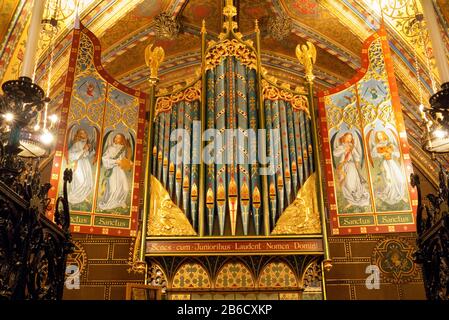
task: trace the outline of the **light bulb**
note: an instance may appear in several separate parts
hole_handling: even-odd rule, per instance
[[[34,131],[38,131],[40,128],[39,124],[37,124],[33,127]]]
[[[48,145],[52,143],[54,139],[54,136],[47,130],[41,134],[40,139],[42,143]]]
[[[6,112],[3,116],[5,120],[5,121],[10,122],[12,122],[14,119],[14,114],[9,112],[7,114]]]
[[[436,129],[433,133],[433,135],[437,138],[441,139],[446,137],[448,133],[446,130],[440,129]]]
[[[48,117],[48,118],[52,124],[56,123],[58,120],[58,116],[55,114],[53,114]]]

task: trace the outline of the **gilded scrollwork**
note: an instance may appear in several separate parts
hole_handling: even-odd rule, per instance
[[[194,85],[183,90],[177,91],[170,95],[166,96],[161,96],[157,98],[156,103],[156,116],[161,113],[170,111],[173,105],[178,102],[183,101],[191,102],[197,100],[201,101],[201,81],[197,81]]]
[[[271,235],[285,235],[312,234],[321,232],[321,224],[319,216],[316,194],[316,181],[315,174],[312,174],[298,192],[296,199],[290,205],[281,215]]]
[[[167,277],[164,272],[163,270],[157,263],[151,262],[148,267],[147,276],[148,281],[149,285],[161,287],[162,293],[165,294],[167,289]]]
[[[385,62],[384,62],[382,46],[381,39],[379,38],[373,42],[369,48],[368,52],[370,65],[366,74],[365,77],[374,79],[378,80],[382,80],[386,75]]]
[[[305,292],[311,292],[316,291],[321,292],[322,288],[322,272],[321,267],[318,261],[314,261],[308,266],[303,275],[303,279],[302,284],[303,287]]]
[[[286,101],[290,103],[293,109],[306,112],[309,116],[308,101],[306,96],[295,94],[293,92],[282,89],[270,84],[267,80],[262,80],[262,86],[263,98],[269,100],[282,100]]]
[[[333,128],[337,127],[342,123],[343,119],[343,113],[341,109],[333,105],[329,102],[327,102],[330,107],[327,111],[327,118],[328,128]],[[326,100],[330,101],[330,98]]]
[[[151,193],[150,197],[151,201],[150,206],[150,213],[148,219],[148,224],[147,235],[152,236],[194,236],[196,233],[182,210],[172,201],[168,192],[154,176],[151,176]]]
[[[78,57],[77,66],[77,72],[81,72],[86,69],[93,69],[94,67],[93,60],[94,62],[93,55],[93,51],[94,53],[93,46],[94,46],[88,35],[84,33],[82,33],[80,37],[80,43],[79,48],[80,52]]]
[[[419,1],[411,0],[393,0],[389,1],[383,1],[381,8],[376,10],[382,11],[381,13],[388,23],[395,27],[399,35],[409,41],[411,45],[416,46],[418,51],[422,51],[421,44],[428,44],[429,41],[427,33],[421,34],[420,29],[420,24],[422,20],[422,7]],[[423,36],[423,40],[419,38]]]
[[[206,54],[205,61],[206,59],[206,70],[212,69],[220,63],[224,57],[233,56],[240,60],[241,63],[251,69],[256,69],[257,65],[257,56],[255,52],[251,48],[235,39],[231,40],[227,39],[211,47]]]

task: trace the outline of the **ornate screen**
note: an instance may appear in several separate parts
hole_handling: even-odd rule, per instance
[[[68,187],[68,199],[70,210],[72,232],[126,236],[135,236],[138,222],[139,192],[139,181],[142,159],[142,141],[144,133],[144,126],[146,94],[129,88],[119,83],[105,72],[101,64],[101,51],[99,41],[88,29],[81,25],[79,29],[74,30],[72,46],[63,102],[59,134],[53,165],[51,180],[52,187],[50,194],[53,204],[62,190],[62,181],[60,177],[65,168],[72,168],[73,178]]]
[[[218,41],[205,42],[205,28],[203,32],[202,66],[199,77],[183,86],[179,85],[156,95],[153,128],[150,207],[148,219],[147,236],[257,236],[316,235],[322,232],[317,199],[313,143],[313,133],[309,111],[310,95],[303,88],[293,89],[267,74],[260,61],[260,48],[236,31],[237,25],[229,8],[223,34],[219,34]]]
[[[365,41],[362,53],[362,66],[355,78],[336,88],[319,93],[319,110],[321,121],[321,134],[324,151],[326,177],[332,229],[334,235],[395,232],[410,232],[415,230],[414,215],[417,203],[416,192],[409,183],[410,175],[413,171],[391,58],[385,30],[383,28]]]

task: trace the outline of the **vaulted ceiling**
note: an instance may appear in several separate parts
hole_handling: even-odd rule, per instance
[[[209,39],[213,39],[221,32],[223,0],[80,0],[81,22],[99,37],[102,47],[104,68],[114,77],[130,87],[146,90],[149,72],[145,64],[143,51],[152,42],[165,48],[166,58],[160,69],[161,86],[169,86],[192,75],[200,63],[200,43],[199,32],[204,18]],[[262,32],[262,62],[269,72],[284,81],[293,84],[302,84],[302,68],[295,59],[294,50],[297,44],[311,41],[317,46],[316,89],[328,88],[344,82],[351,78],[359,67],[362,42],[381,25],[379,0],[259,0],[233,0],[238,8],[239,31],[248,36],[253,32],[255,19],[259,19]],[[430,59],[430,73],[426,57],[431,51],[424,32],[424,46],[414,28],[409,28],[416,12],[421,8],[412,0],[381,0],[393,56],[407,126],[413,150],[412,156],[430,175],[435,176],[428,164],[430,159],[419,150],[419,137],[421,133],[417,108],[418,85],[422,88],[426,101],[431,93],[431,76],[438,79]],[[32,0],[0,0],[0,78],[2,82],[18,76],[26,35],[26,26],[30,16]],[[42,41],[39,62],[36,72],[36,79],[53,98],[55,108],[59,105],[67,66],[74,15],[74,0],[66,0],[64,8],[65,20],[60,23],[58,34],[50,41]],[[156,36],[155,17],[163,11],[176,18],[181,26],[180,33],[173,39],[162,39]],[[267,25],[269,18],[274,16],[291,18],[291,30],[283,40],[276,40]],[[449,11],[449,0],[435,0],[436,7],[444,34],[448,39]],[[422,81],[417,82],[415,57],[420,67]]]

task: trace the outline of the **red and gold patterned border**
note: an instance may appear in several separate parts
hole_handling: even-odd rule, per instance
[[[332,89],[318,92],[319,124],[321,137],[323,148],[326,184],[329,204],[329,208],[332,232],[332,235],[351,235],[375,233],[411,232],[416,231],[416,225],[417,195],[416,191],[409,182],[410,176],[413,170],[410,154],[410,149],[407,138],[395,76],[389,45],[385,28],[382,26],[378,31],[365,40],[362,50],[361,67],[353,78],[343,84]],[[332,163],[332,159],[329,141],[329,134],[325,106],[325,97],[329,95],[337,93],[346,89],[360,81],[365,75],[369,66],[369,61],[368,50],[371,44],[380,37],[391,96],[393,110],[396,122],[396,126],[399,136],[400,147],[403,157],[403,161],[407,178],[408,186],[413,214],[413,223],[403,224],[373,225],[362,226],[344,227],[339,226],[338,221],[337,204]],[[362,219],[363,215],[356,214]]]
[[[147,96],[144,92],[132,89],[120,83],[107,73],[101,63],[101,49],[100,42],[94,34],[81,24],[79,29],[74,29],[68,69],[65,83],[64,94],[61,110],[61,119],[59,124],[57,144],[56,145],[51,178],[52,187],[49,192],[49,196],[52,206],[54,206],[59,193],[58,188],[62,174],[61,169],[66,139],[66,132],[68,124],[68,118],[75,76],[75,72],[80,43],[81,35],[83,33],[88,36],[94,46],[94,63],[96,70],[101,77],[111,85],[120,90],[128,94],[139,98],[139,112],[138,125],[136,139],[136,146],[134,178],[131,206],[130,226],[129,229],[108,227],[101,227],[90,225],[71,225],[71,231],[75,233],[80,233],[119,236],[136,236],[136,232],[138,223],[139,205],[139,182],[142,169],[143,151],[143,144],[145,125],[145,116]],[[53,213],[48,212],[48,218],[53,219]]]

